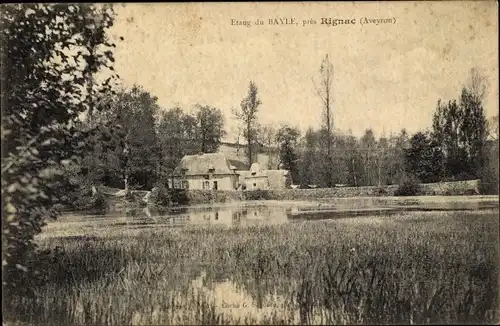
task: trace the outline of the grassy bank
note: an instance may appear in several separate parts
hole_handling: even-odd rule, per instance
[[[300,323],[368,324],[379,323],[490,323],[498,320],[498,241],[498,211],[465,213],[414,213],[388,217],[375,217],[240,228],[214,227],[190,227],[174,229],[105,226],[93,227],[91,221],[79,232],[71,229],[72,236],[51,236],[51,228],[39,241],[43,248],[61,247],[65,253],[48,271],[48,284],[34,289],[34,297],[11,297],[6,302],[3,319],[50,324],[201,324],[268,323],[277,324]]]

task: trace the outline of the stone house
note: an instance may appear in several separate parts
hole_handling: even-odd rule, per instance
[[[253,163],[249,171],[236,171],[239,175],[239,182],[243,189],[248,190],[255,190],[278,189],[284,189],[290,187],[292,183],[291,176],[288,170],[262,170],[258,163]]]
[[[177,189],[208,190],[234,190],[238,188],[238,175],[234,166],[233,167],[222,153],[202,153],[195,155],[188,155],[184,156],[174,171],[170,186]]]

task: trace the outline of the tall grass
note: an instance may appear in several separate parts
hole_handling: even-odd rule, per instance
[[[47,283],[36,288],[32,296],[12,296],[5,301],[4,319],[37,324],[234,324],[239,323],[291,324],[365,324],[490,323],[498,321],[498,265],[499,261],[498,236],[498,212],[459,213],[414,213],[388,217],[297,223],[273,226],[235,227],[187,227],[183,229],[166,229],[150,228],[129,233],[117,227],[93,229],[94,235],[46,238],[40,241],[43,248],[61,247],[65,253],[47,269]],[[215,300],[213,288],[225,281],[232,283],[256,305],[251,309],[236,307],[232,310],[221,309],[220,300]],[[221,299],[231,303],[231,295],[227,294]]]

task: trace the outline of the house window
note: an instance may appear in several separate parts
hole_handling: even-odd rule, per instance
[[[188,181],[184,180],[181,182],[181,188],[184,189],[189,189],[189,185]]]
[[[202,184],[202,189],[210,189],[210,186],[209,181],[203,181]]]
[[[213,190],[218,190],[218,182],[217,181],[213,181]]]

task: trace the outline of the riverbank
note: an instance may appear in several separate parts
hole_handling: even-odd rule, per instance
[[[385,186],[320,188],[316,189],[290,189],[268,190],[240,191],[208,190],[171,190],[166,195],[170,197],[172,206],[180,207],[205,204],[212,205],[220,203],[227,203],[265,200],[270,201],[327,201],[341,204],[347,201],[357,203],[372,202],[385,204],[394,203],[410,202],[416,198],[421,202],[423,197],[435,198],[438,202],[445,200],[440,198],[468,197],[477,199],[484,198],[479,192],[480,185],[478,179],[468,181],[448,182],[418,185],[418,196],[407,196],[401,197],[395,196],[398,186],[393,185]],[[99,186],[99,192],[105,199],[104,210],[111,211],[133,209],[155,204],[150,191],[131,190],[126,198],[124,190]],[[359,198],[359,200],[352,199]]]
[[[394,197],[399,186],[395,185],[387,185],[385,186],[347,187],[309,189],[280,189],[245,191],[223,191],[201,190],[189,190],[183,191],[183,197],[186,203],[193,204],[207,203],[226,202],[242,200],[276,200],[280,201],[289,200],[318,200],[338,198],[368,197],[389,198]],[[447,182],[438,183],[420,184],[418,193],[415,195],[424,196],[464,196],[479,195],[479,191],[480,185],[479,180],[471,180],[467,181]]]

